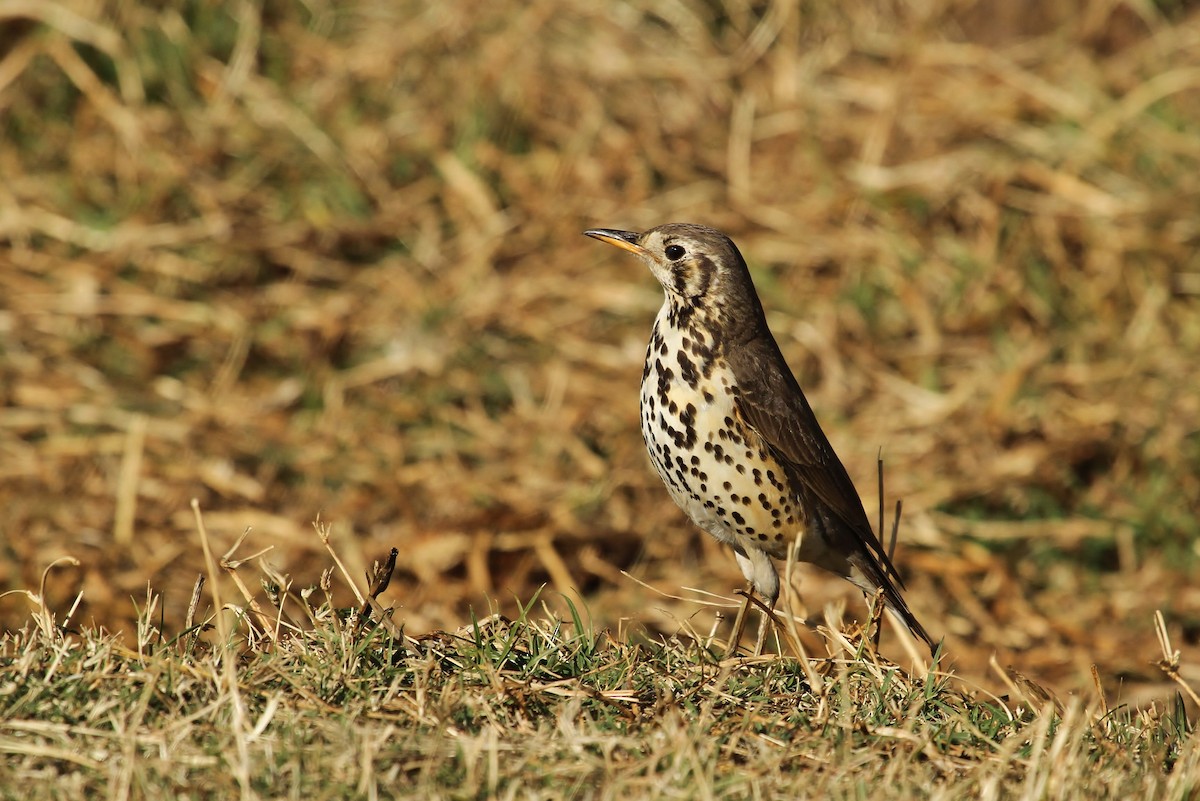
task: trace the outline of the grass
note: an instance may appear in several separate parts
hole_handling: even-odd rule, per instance
[[[117,797],[196,788],[264,788],[267,764],[285,784],[367,794],[373,776],[406,777],[435,795],[518,795],[652,793],[666,774],[676,795],[765,795],[802,778],[813,794],[1048,796],[1101,784],[1186,797],[1194,763],[1187,722],[1200,713],[1185,688],[1200,681],[1195,574],[1200,536],[1200,407],[1193,377],[1200,348],[1198,13],[1189,3],[1067,2],[769,3],[632,0],[603,7],[567,0],[159,2],[0,3],[0,631],[7,633],[3,728],[19,783],[66,795],[85,780]],[[636,381],[659,291],[650,276],[580,236],[589,227],[644,228],[673,219],[709,223],[730,232],[754,269],[775,335],[870,510],[878,452],[887,462],[887,502],[905,502],[898,562],[914,611],[946,644],[932,697],[919,663],[889,668],[905,641],[885,629],[881,656],[852,657],[833,632],[854,632],[863,605],[851,586],[798,566],[784,660],[721,665],[706,654],[715,615],[742,580],[729,554],[697,533],[666,498],[637,436]],[[409,640],[351,635],[334,611],[359,603],[343,580],[276,634],[267,590],[240,591],[228,573],[205,589],[267,608],[267,620],[229,622],[236,663],[188,618],[196,573],[207,571],[195,540],[194,497],[219,553],[250,528],[267,584],[319,585],[330,558],[308,521],[323,519],[349,576],[395,546],[400,554],[386,598]],[[363,712],[366,697],[411,698],[403,679],[429,656],[433,718]],[[1065,702],[1055,715],[998,713],[990,695],[1011,695],[1009,668]],[[470,634],[473,609],[508,618],[509,658]],[[821,689],[795,672],[800,647],[822,665]],[[618,695],[634,685],[654,689],[642,702]],[[42,572],[68,554],[78,566]]]
[[[379,605],[371,619],[331,605],[330,578],[299,592],[268,571],[273,610],[252,593],[184,630],[168,634],[157,626],[161,596],[149,591],[139,609],[136,638],[125,638],[92,626],[75,629],[28,594],[34,610],[25,625],[0,639],[0,785],[4,797],[352,797],[477,798],[751,797],[766,793],[839,798],[988,797],[1055,798],[1192,798],[1200,781],[1200,759],[1182,701],[1138,711],[1072,698],[1064,705],[1012,670],[1000,672],[1012,693],[1001,698],[971,687],[938,666],[906,669],[885,659],[853,631],[825,630],[826,653],[721,660],[712,639],[597,630],[580,604],[560,597],[561,617],[538,594],[519,604],[515,620],[493,613],[456,631],[408,636]],[[232,578],[247,562],[226,557],[221,563]]]

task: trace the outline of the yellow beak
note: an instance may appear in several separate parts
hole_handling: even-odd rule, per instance
[[[646,254],[645,249],[638,244],[640,234],[633,232],[611,229],[589,229],[583,234],[628,251],[637,255],[642,256]]]

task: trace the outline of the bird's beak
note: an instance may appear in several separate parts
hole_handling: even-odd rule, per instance
[[[639,233],[612,229],[588,229],[584,234],[633,253],[640,256],[646,255],[646,250],[638,244]]]

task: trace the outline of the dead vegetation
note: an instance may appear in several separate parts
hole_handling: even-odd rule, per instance
[[[966,685],[935,665],[904,668],[882,657],[858,629],[821,626],[822,650],[805,653],[791,620],[779,630],[786,655],[718,660],[713,643],[689,632],[647,640],[636,633],[599,631],[579,604],[531,599],[518,603],[513,620],[497,612],[454,631],[408,636],[374,600],[392,575],[394,564],[375,565],[366,587],[349,582],[363,609],[337,609],[330,588],[350,578],[324,527],[317,531],[335,564],[314,587],[297,589],[254,556],[214,555],[201,515],[195,515],[215,613],[188,622],[172,635],[156,627],[161,596],[146,592],[133,639],[88,626],[68,634],[72,621],[46,607],[42,593],[23,593],[33,609],[25,624],[0,638],[0,796],[27,799],[70,797],[257,797],[287,788],[293,796],[550,798],[717,797],[794,794],[836,798],[1187,798],[1194,790],[1199,750],[1182,702],[1138,710],[1106,708],[1102,693],[1085,705],[1076,697],[1065,703],[1015,671],[998,671],[1011,692],[1003,697]],[[1165,670],[1170,675],[1180,661],[1160,624]],[[246,567],[257,562],[265,596],[249,587]],[[218,571],[239,591],[222,601]]]
[[[740,584],[733,561],[687,526],[646,465],[635,417],[644,338],[659,300],[653,280],[579,236],[583,228],[696,220],[728,230],[751,263],[775,333],[871,510],[878,449],[888,464],[888,494],[906,503],[899,560],[913,607],[945,643],[957,673],[992,683],[991,657],[1065,696],[1092,692],[1092,664],[1114,706],[1174,692],[1156,666],[1154,610],[1181,646],[1200,638],[1200,592],[1192,582],[1200,496],[1200,397],[1194,389],[1200,342],[1200,18],[1184,3],[851,3],[633,2],[603,9],[583,2],[420,2],[160,4],[78,2],[0,4],[0,502],[4,509],[0,588],[33,588],[46,565],[68,553],[82,566],[53,574],[46,603],[62,611],[82,589],[77,619],[135,631],[130,599],[161,590],[161,628],[179,630],[200,563],[190,498],[197,497],[221,550],[250,526],[278,570],[311,584],[327,563],[309,521],[328,520],[352,575],[398,546],[398,573],[384,597],[411,634],[458,627],[493,604],[509,614],[540,585],[584,598],[597,627],[631,624],[670,633],[712,625],[705,605],[651,594],[621,570],[675,596],[686,586],[725,593]],[[813,618],[838,598],[859,618],[862,603],[836,581],[804,571],[799,583]],[[0,600],[4,629],[20,628],[28,608],[15,595]],[[1176,673],[1194,681],[1200,668],[1182,661]]]

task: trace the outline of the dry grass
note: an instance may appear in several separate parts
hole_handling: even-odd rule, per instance
[[[906,503],[899,561],[915,611],[945,642],[956,673],[993,686],[992,656],[1060,694],[1093,698],[1092,664],[1111,705],[1166,697],[1176,686],[1156,668],[1155,609],[1184,653],[1200,639],[1200,592],[1193,583],[1200,502],[1200,222],[1200,17],[1184,3],[864,3],[631,2],[604,8],[571,0],[323,3],[32,3],[0,2],[0,392],[0,588],[33,588],[47,563],[71,553],[82,567],[53,572],[45,603],[61,612],[82,589],[77,619],[135,631],[129,598],[161,590],[159,629],[180,631],[200,562],[189,499],[198,498],[221,551],[249,526],[278,569],[311,584],[326,562],[308,521],[327,519],[353,576],[396,545],[400,570],[387,594],[410,633],[456,628],[493,602],[508,615],[540,585],[584,596],[597,627],[631,624],[670,634],[712,626],[707,606],[656,595],[621,575],[622,569],[674,596],[682,585],[726,592],[740,583],[733,560],[688,527],[647,467],[636,425],[636,382],[658,291],[652,279],[578,234],[592,225],[638,228],[674,219],[710,223],[731,232],[751,263],[774,330],[870,509],[877,449],[888,461],[888,494]],[[832,599],[862,605],[839,581],[801,570],[810,617]],[[0,600],[3,629],[22,627],[28,609],[15,595]],[[1200,665],[1183,659],[1178,675],[1194,682]]]
[[[1065,706],[1019,676],[1008,677],[1013,693],[1003,698],[971,690],[936,668],[905,669],[879,656],[855,631],[824,628],[824,653],[718,661],[711,643],[688,635],[652,640],[597,630],[582,607],[565,600],[566,621],[534,597],[519,607],[515,621],[495,613],[457,631],[409,637],[375,604],[368,618],[332,605],[332,572],[316,587],[296,592],[269,570],[263,576],[269,604],[247,591],[225,610],[169,637],[155,625],[161,597],[146,593],[134,642],[88,627],[74,634],[31,592],[34,612],[23,627],[0,637],[0,798],[50,798],[303,797],[530,798],[723,797],[792,796],[831,798],[1192,798],[1200,773],[1200,752],[1181,702],[1135,713],[1072,700]],[[242,588],[241,566],[227,557],[220,564]]]

